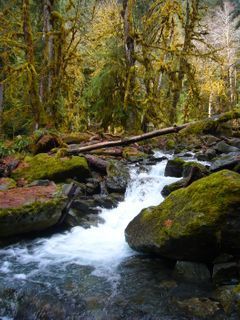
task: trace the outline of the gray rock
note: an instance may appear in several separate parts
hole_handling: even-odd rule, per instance
[[[119,161],[111,161],[108,163],[107,170],[106,187],[108,192],[113,193],[125,193],[130,176],[128,167],[121,162]]]
[[[178,278],[188,281],[193,282],[197,282],[201,283],[204,282],[208,282],[211,278],[210,272],[206,265],[202,263],[198,263],[185,261],[177,261],[174,271],[174,275]]]
[[[234,154],[224,155],[215,160],[210,167],[210,171],[214,172],[219,171],[224,169],[228,169],[231,170],[240,163],[240,153],[236,153],[238,154]]]
[[[176,158],[174,159],[168,160],[165,170],[164,174],[165,176],[176,177],[182,177],[183,167],[185,163],[186,162],[182,159],[180,158]]]
[[[220,303],[209,299],[204,297],[202,298],[194,297],[196,298],[185,299],[187,300],[177,301],[177,303],[178,307],[183,310],[190,316],[191,316],[191,319],[195,319],[195,317],[203,319],[209,319],[213,316],[219,311],[220,311]]]
[[[240,149],[239,149],[235,147],[230,145],[223,141],[221,141],[215,146],[215,150],[220,153],[225,153],[236,152],[240,152]]]
[[[212,277],[215,284],[220,285],[231,285],[239,283],[240,279],[240,268],[238,263],[236,262],[225,262],[227,263],[222,263],[214,264],[213,269]]]

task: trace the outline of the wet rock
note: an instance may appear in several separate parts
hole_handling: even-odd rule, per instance
[[[111,161],[108,163],[107,170],[106,187],[109,193],[125,193],[129,179],[130,179],[129,170],[126,165],[119,161]]]
[[[187,182],[187,179],[185,178],[183,179],[182,179],[178,181],[171,184],[167,185],[164,186],[161,192],[161,194],[163,197],[167,197],[168,195],[172,193],[172,192],[185,187]]]
[[[238,256],[240,251],[240,175],[232,171],[224,170],[194,182],[189,187],[178,190],[171,194],[158,206],[145,209],[129,223],[125,231],[126,239],[131,248],[141,252],[152,253],[172,259],[205,262],[211,262],[223,252],[234,256]]]
[[[10,178],[0,178],[0,191],[5,191],[9,189],[16,188],[17,185],[15,180],[14,180]]]
[[[77,210],[71,209],[68,214],[64,222],[65,225],[69,227],[80,226],[86,229],[91,228],[92,226],[96,227],[100,224],[104,223],[105,222],[103,218],[102,218],[98,215],[94,213],[88,213],[88,214],[81,212]]]
[[[206,153],[202,151],[198,152],[197,152],[195,156],[197,159],[197,160],[202,161],[209,161],[208,155]]]
[[[210,281],[211,277],[210,272],[206,265],[201,263],[190,262],[186,261],[177,261],[174,271],[174,275],[178,278],[182,280],[187,281],[198,283],[206,282]]]
[[[177,189],[183,188],[188,186],[195,181],[202,178],[209,174],[209,172],[207,168],[201,164],[200,164],[196,162],[185,162],[183,166],[182,175],[183,173],[183,179],[180,180],[169,185],[164,186],[163,191],[162,189],[161,193],[164,198],[174,191],[179,190]]]
[[[86,189],[86,194],[89,195],[99,194],[101,192],[101,188],[99,180],[94,178],[89,178],[88,180],[87,178]]]
[[[238,138],[230,138],[232,139],[228,139],[228,143],[232,146],[236,147],[236,148],[240,149],[240,139]]]
[[[197,298],[185,299],[187,300],[177,301],[177,303],[178,307],[186,312],[189,316],[194,317],[199,317],[202,319],[208,319],[213,316],[217,314],[217,312],[221,310],[219,302],[210,300],[211,299],[205,298],[199,298],[195,297]]]
[[[202,139],[205,145],[209,147],[211,147],[218,143],[220,140],[219,138],[212,135],[204,135],[206,136],[202,136]]]
[[[117,207],[118,203],[118,200],[112,196],[112,194],[110,195],[94,195],[93,197],[95,205],[100,207],[108,209],[113,209],[111,208]]]
[[[203,165],[199,163],[195,162],[185,162],[183,166],[183,169],[182,173],[184,178],[188,178],[191,174],[194,169],[194,177],[192,177],[192,182],[197,180],[208,175],[209,174],[209,170]]]
[[[6,237],[37,231],[42,231],[56,224],[59,220],[66,202],[66,197],[62,195],[62,190],[57,187],[53,182],[48,186],[38,186],[23,188],[16,188],[0,192],[0,201],[1,205],[0,212],[0,237]]]
[[[219,141],[215,147],[215,150],[220,153],[225,153],[236,152],[240,152],[240,149],[237,148],[233,146],[228,145],[226,142],[222,141],[220,141],[220,143]]]
[[[82,157],[76,156],[71,157],[67,158],[59,158],[55,156],[50,156],[46,154],[39,154],[33,157],[26,157],[12,174],[12,177],[16,180],[23,179],[30,183],[36,180],[43,180],[48,179],[57,182],[62,182],[69,178],[75,178],[80,181],[85,181],[86,178],[90,176],[90,173],[86,159]]]
[[[225,169],[233,170],[236,166],[240,164],[240,154],[233,154],[235,155],[229,154],[231,155],[225,155],[215,160],[210,167],[210,171],[214,172],[219,171]]]
[[[239,286],[231,285],[224,285],[226,286],[221,286],[216,289],[214,294],[214,298],[220,302],[224,310],[227,315],[234,315],[237,316],[232,318],[237,320],[239,315],[240,317],[240,293]]]
[[[100,210],[95,207],[95,203],[94,199],[90,199],[86,198],[88,199],[77,199],[73,200],[71,207],[73,209],[75,209],[75,211],[79,212],[79,215],[85,215],[94,214],[98,214]]]
[[[185,163],[185,161],[179,158],[175,158],[175,159],[168,160],[167,164],[165,169],[164,176],[177,177],[182,177],[183,167]]]
[[[238,263],[236,262],[225,262],[227,263],[222,263],[214,264],[213,268],[213,272],[212,277],[215,284],[220,285],[231,285],[239,283],[240,279],[240,267]]]
[[[207,149],[205,153],[206,159],[207,157],[207,161],[210,161],[216,157],[216,151],[215,150],[210,148],[211,149]]]

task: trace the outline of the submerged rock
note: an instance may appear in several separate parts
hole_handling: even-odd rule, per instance
[[[145,209],[129,223],[125,231],[126,239],[131,248],[141,252],[154,253],[169,258],[177,260],[186,260],[193,261],[212,262],[220,253],[227,253],[239,256],[240,248],[240,175],[234,172],[224,170],[201,179],[195,182],[188,187],[174,192],[168,196],[166,200],[158,206]]]
[[[219,302],[210,300],[210,299],[202,297],[203,298],[194,297],[196,298],[185,299],[187,300],[177,301],[177,303],[178,307],[183,310],[190,316],[196,318],[194,317],[199,317],[202,319],[208,319],[213,316],[219,311],[221,310]]]
[[[182,280],[193,282],[197,283],[198,281],[200,283],[209,281],[211,277],[210,272],[206,265],[202,263],[191,262],[185,261],[177,261],[174,271],[174,275]]]
[[[69,178],[75,178],[80,181],[85,181],[86,178],[90,176],[90,173],[86,159],[82,157],[76,156],[71,157],[67,158],[59,158],[55,156],[50,156],[47,154],[39,154],[33,157],[25,157],[24,161],[20,163],[18,167],[12,174],[12,176],[15,180],[22,179],[30,183],[36,180],[42,180],[47,179],[52,180],[56,182],[61,182]]]
[[[38,186],[21,188],[17,188],[1,192],[0,193],[0,201],[1,205],[0,212],[0,238],[37,231],[42,231],[56,224],[59,220],[67,200],[65,196],[63,196],[61,191],[53,182],[48,186]]]

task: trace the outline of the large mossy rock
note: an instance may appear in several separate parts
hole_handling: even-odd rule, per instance
[[[50,156],[47,154],[39,154],[33,157],[26,157],[24,160],[12,174],[12,177],[16,180],[23,179],[28,182],[31,182],[37,180],[48,179],[56,182],[60,182],[64,181],[68,178],[74,178],[80,181],[85,181],[86,178],[90,176],[90,173],[86,159],[82,157],[75,156],[68,158],[60,158],[56,156]]]
[[[223,170],[194,182],[189,187],[175,191],[168,196],[165,201],[158,206],[145,209],[136,217],[132,220],[126,229],[125,233],[128,244],[134,249],[141,252],[153,253],[173,259],[194,261],[211,262],[221,253],[227,253],[240,256],[240,175],[234,172]]]
[[[4,238],[16,235],[45,230],[54,225],[58,222],[62,214],[62,210],[65,205],[67,200],[58,187],[53,182],[47,186],[37,186],[31,187],[10,189],[10,190],[0,192],[0,201],[1,205],[0,210],[0,238]]]

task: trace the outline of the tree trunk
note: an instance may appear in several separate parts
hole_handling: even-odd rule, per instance
[[[127,68],[127,75],[125,91],[124,98],[124,108],[127,112],[126,128],[128,132],[133,131],[139,129],[140,125],[139,124],[137,110],[133,100],[134,89],[135,85],[135,65],[136,61],[135,56],[135,46],[133,34],[134,33],[133,20],[133,13],[132,11],[136,0],[123,0],[123,8],[122,13],[124,28],[124,43],[126,60]]]
[[[99,149],[111,147],[121,146],[125,146],[141,141],[149,139],[168,134],[173,133],[178,133],[178,132],[192,124],[195,124],[195,122],[191,122],[193,123],[187,123],[179,126],[175,126],[162,129],[139,135],[121,139],[120,140],[110,141],[106,141],[86,146],[80,147],[78,147],[74,149],[72,148],[67,151],[68,154],[77,154]],[[231,111],[233,112],[227,112],[219,115],[217,119],[217,120],[214,121],[219,124],[232,120],[240,118],[240,112],[236,111]]]
[[[119,140],[111,141],[106,141],[98,143],[91,145],[80,147],[74,149],[70,149],[68,150],[68,154],[76,154],[84,152],[88,152],[94,150],[110,147],[122,146],[126,146],[137,142],[152,138],[163,135],[172,133],[176,133],[188,126],[188,124],[184,124],[180,126],[175,126],[163,129],[158,130],[132,137]]]
[[[29,92],[29,101],[33,116],[35,124],[34,125],[34,129],[38,129],[40,122],[40,118],[41,110],[37,80],[37,76],[35,68],[34,47],[32,31],[31,25],[30,14],[30,7],[29,0],[23,0],[22,14],[23,18],[23,32],[26,49],[25,50],[26,59],[28,64],[28,70],[29,74],[28,78]]]

